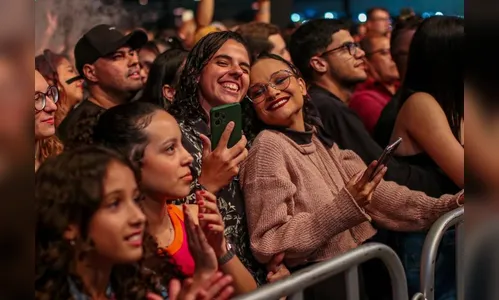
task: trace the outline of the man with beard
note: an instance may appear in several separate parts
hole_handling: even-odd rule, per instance
[[[88,88],[89,96],[69,113],[58,128],[57,135],[66,146],[74,146],[91,136],[91,130],[99,115],[107,109],[130,101],[143,86],[141,79],[137,50],[147,42],[147,35],[141,31],[135,31],[125,36],[113,26],[102,24],[94,27],[81,37],[74,48],[76,67],[80,75],[69,81],[84,78]]]

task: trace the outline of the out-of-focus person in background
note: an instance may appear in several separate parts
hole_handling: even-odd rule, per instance
[[[147,81],[149,73],[151,66],[156,58],[160,53],[160,52],[157,45],[154,41],[149,41],[140,48],[138,52],[139,58],[139,62],[141,70],[140,74],[141,76],[142,82],[145,84]]]
[[[390,48],[392,57],[397,67],[400,77],[400,82],[404,82],[403,81],[407,67],[407,60],[412,39],[417,28],[422,23],[422,18],[418,17],[412,17],[403,21],[399,21],[395,24],[390,41]],[[373,137],[380,146],[384,148],[388,145],[396,119],[399,108],[400,98],[400,93],[399,90],[382,111],[374,128]]]
[[[361,48],[364,50],[366,67],[368,78],[365,82],[358,84],[350,100],[349,107],[358,114],[368,131],[372,134],[374,128],[383,109],[394,95],[398,88],[399,84],[399,74],[390,52],[390,40],[384,36],[366,36],[360,43]]]
[[[168,108],[175,97],[176,87],[180,78],[181,69],[188,55],[188,51],[181,49],[170,49],[159,55],[155,60],[150,69],[150,75],[143,90],[141,101],[153,103],[164,108]]]
[[[387,9],[380,7],[374,7],[369,9],[366,13],[367,17],[366,26],[366,35],[373,36],[389,36],[391,29],[391,19],[389,11]]]
[[[357,23],[359,24],[354,24],[352,30],[352,35],[354,39],[356,42],[360,42],[366,35],[367,30],[366,27],[365,23]]]
[[[49,50],[45,50],[42,55],[38,55],[35,59],[35,68],[44,78],[50,86],[57,86],[59,93],[59,100],[57,103],[57,110],[55,114],[55,125],[57,128],[69,111],[77,104],[82,101],[84,96],[83,89],[83,85],[84,81],[79,76],[75,68],[64,55],[57,54]]]
[[[239,26],[236,32],[239,33],[250,45],[252,40],[267,40],[272,46],[269,52],[278,55],[282,57],[288,61],[291,61],[291,57],[287,48],[286,43],[282,36],[279,28],[275,25],[261,22],[254,21]],[[257,55],[260,53],[252,53]]]

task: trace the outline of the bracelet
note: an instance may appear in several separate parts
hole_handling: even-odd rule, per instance
[[[229,250],[226,254],[219,258],[218,259],[218,265],[221,266],[225,265],[228,262],[235,256],[234,252],[233,252]]]

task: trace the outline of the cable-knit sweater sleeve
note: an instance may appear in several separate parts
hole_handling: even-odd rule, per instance
[[[291,179],[299,183],[304,181],[299,174],[292,174],[289,165],[294,163],[286,154],[289,150],[284,143],[279,144],[270,138],[262,139],[255,142],[240,172],[240,181],[245,197],[245,204],[252,251],[257,260],[266,264],[274,255],[284,252],[287,259],[302,259],[306,261],[307,257],[334,236],[359,224],[368,220],[369,216],[362,211],[346,189],[342,189],[334,199],[297,199],[297,189],[307,187],[295,185]],[[302,205],[305,201],[313,202],[315,207],[313,212],[304,210]]]
[[[457,200],[464,194],[464,190],[456,195],[444,195],[439,198],[434,198],[427,196],[424,192],[413,191],[404,186],[401,186],[396,183],[382,180],[374,192],[371,204],[365,207],[367,213],[372,216],[373,220],[381,226],[394,231],[417,231],[427,229],[442,215],[458,207]],[[357,154],[349,150],[340,150],[336,145],[330,150],[334,152],[340,152],[341,164],[348,177],[350,178],[362,171],[364,171],[367,167]]]

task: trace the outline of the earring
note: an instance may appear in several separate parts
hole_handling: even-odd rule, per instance
[[[69,242],[71,246],[75,246],[75,240],[73,239],[69,241]]]

